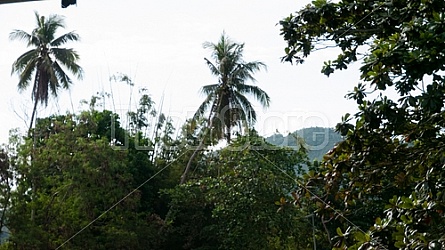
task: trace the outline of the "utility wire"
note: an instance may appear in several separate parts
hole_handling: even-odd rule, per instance
[[[56,250],[62,247],[74,238],[107,213],[143,186],[167,168],[179,158],[187,152],[184,152],[179,156],[141,184],[130,192],[120,200],[114,204],[93,220],[64,242],[60,246],[56,248]],[[294,180],[298,185],[302,187],[308,192],[315,197],[327,207],[333,210],[337,214],[344,219],[354,227],[361,231],[363,233],[367,233],[347,218],[339,211],[335,209],[306,187],[296,179],[292,177],[282,169],[265,157],[255,149],[251,149],[258,154],[267,161],[286,175]],[[340,37],[344,35],[354,27],[358,24],[363,21],[377,10],[382,7],[385,3],[381,3],[380,5],[375,8],[368,14],[364,17],[355,23],[348,29],[341,34]],[[382,248],[386,250],[386,247],[377,242]],[[113,94],[112,92],[113,105],[114,107],[114,101]],[[110,88],[111,86],[111,80],[110,82]]]
[[[176,161],[188,151],[186,151],[180,155],[175,159],[157,172],[146,180],[141,184],[126,195],[117,202],[110,207],[89,223],[73,235],[59,246],[56,249],[56,250],[61,248],[62,247],[82,232],[107,213],[126,199],[143,186],[147,183],[166,169],[172,164]]]
[[[287,176],[288,177],[295,181],[296,184],[300,186],[304,189],[314,197],[324,204],[326,207],[332,209],[333,212],[338,215],[344,219],[355,228],[356,228],[363,233],[366,234],[366,232],[364,231],[358,226],[346,217],[339,211],[334,208],[310,190],[304,185],[298,181],[299,180],[295,178],[290,175],[285,171],[267,158],[258,151],[252,148],[250,149],[255,152],[264,159]],[[373,242],[376,243],[383,248],[383,249],[388,250],[385,246],[378,242]]]

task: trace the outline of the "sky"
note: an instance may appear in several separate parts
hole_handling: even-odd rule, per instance
[[[203,85],[216,83],[217,79],[211,74],[203,58],[210,58],[211,52],[202,47],[203,42],[217,42],[224,31],[234,42],[245,43],[244,61],[263,61],[267,66],[267,70],[256,74],[257,85],[269,94],[272,103],[268,109],[263,109],[252,99],[258,115],[256,128],[261,135],[268,136],[276,132],[287,133],[305,127],[317,126],[334,127],[345,113],[353,113],[357,110],[354,101],[343,98],[359,81],[358,65],[354,65],[346,71],[333,74],[329,78],[320,73],[324,61],[336,58],[336,50],[323,50],[312,54],[303,65],[293,65],[281,62],[286,44],[280,35],[279,21],[311,2],[306,0],[293,1],[287,0],[262,1],[246,0],[226,0],[222,1],[194,0],[183,1],[177,0],[150,1],[144,0],[77,0],[77,5],[62,9],[60,0],[45,0],[35,2],[0,5],[0,98],[0,109],[3,119],[0,123],[0,143],[7,143],[10,128],[20,128],[22,132],[26,132],[32,110],[31,88],[19,93],[17,87],[18,75],[11,75],[11,66],[15,59],[28,50],[24,42],[9,40],[9,33],[15,29],[20,29],[30,33],[35,26],[34,10],[41,15],[59,14],[65,17],[66,29],[59,31],[58,35],[74,30],[81,36],[81,42],[69,42],[65,47],[75,49],[81,57],[79,63],[85,71],[83,81],[73,78],[74,82],[69,91],[61,90],[57,99],[51,98],[47,107],[39,106],[38,117],[77,111],[87,108],[80,104],[81,100],[90,100],[91,96],[101,92],[113,93],[113,99],[105,100],[105,106],[121,115],[135,106],[131,104],[137,101],[138,89],[145,87],[158,106],[162,101],[162,111],[172,118],[176,127],[181,126],[196,110],[205,97],[199,93]],[[132,90],[124,84],[110,81],[110,76],[119,73],[127,74],[135,84]]]

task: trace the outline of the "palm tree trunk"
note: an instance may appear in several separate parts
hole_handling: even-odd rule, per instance
[[[34,105],[31,118],[30,125],[28,131],[28,136],[30,136],[31,130],[33,126],[33,122],[35,118],[38,102],[38,98],[35,98]],[[31,160],[30,164],[32,165],[35,151],[36,143],[36,131],[34,131],[33,136],[33,148],[30,157],[31,157],[30,161]],[[33,198],[32,198],[34,201],[35,193],[35,184],[33,181],[31,182],[32,188],[31,186]],[[32,208],[31,213],[31,221],[34,221],[35,214],[35,210],[36,209]]]
[[[199,150],[200,152],[204,147],[204,142],[208,133],[211,131],[212,121],[211,115],[210,115],[208,123],[208,125],[205,130],[203,135],[198,146],[189,159],[189,160],[184,171],[184,172],[181,177],[180,184],[182,184],[186,181],[187,175],[190,170],[190,169],[192,162],[197,155]]]
[[[191,157],[190,157],[183,174],[181,175],[180,184],[183,184],[186,180],[187,175],[190,169],[192,161],[193,161],[196,156],[199,150],[200,152],[204,146],[204,142],[207,132],[208,129],[209,131],[209,128],[206,128],[206,131],[205,131],[201,140],[197,148],[193,153]]]
[[[219,98],[218,103],[217,105],[213,105],[210,111],[210,112],[209,116],[207,124],[208,123],[200,142],[198,146],[189,159],[183,174],[181,176],[180,184],[182,184],[186,181],[187,175],[190,170],[191,165],[193,160],[197,156],[198,152],[204,148],[204,142],[206,137],[208,133],[211,133],[211,129],[213,125],[213,119],[212,114],[216,111],[214,110],[218,110],[217,106],[221,105],[222,99],[223,98]]]
[[[226,125],[227,131],[226,140],[227,138],[227,144],[230,144],[231,138],[231,131],[232,117],[231,110],[229,106],[227,113],[228,112],[229,112],[228,119],[228,124]]]
[[[29,137],[33,124],[33,123],[35,116],[38,103],[38,99],[36,97],[35,100],[34,105],[31,118],[30,123],[30,125],[28,131],[28,135]]]
[[[226,126],[226,138],[227,144],[229,144],[231,140],[231,131],[230,126]]]
[[[231,133],[232,119],[232,115],[230,106],[232,102],[232,98],[230,94],[229,96],[228,108],[227,112],[229,112],[228,117],[227,115],[228,119],[226,126],[227,130],[227,134],[226,138],[227,140],[227,144],[230,144],[231,138]]]

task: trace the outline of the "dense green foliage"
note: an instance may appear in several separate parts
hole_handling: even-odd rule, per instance
[[[304,151],[296,151],[289,148],[279,148],[265,142],[265,140],[254,133],[249,136],[237,137],[229,147],[205,156],[196,170],[192,180],[167,192],[172,202],[171,213],[167,218],[174,226],[173,234],[181,239],[177,244],[181,244],[187,249],[281,249],[285,248],[298,249],[306,247],[310,242],[302,229],[309,225],[304,217],[306,214],[294,207],[281,207],[280,201],[291,200],[290,193],[296,186],[297,171],[301,171],[301,166],[306,160]],[[177,249],[182,245],[176,245],[170,249]]]
[[[246,249],[304,249],[312,245],[310,225],[306,210],[287,205],[293,198],[291,193],[297,185],[295,181],[302,172],[302,165],[307,163],[304,147],[299,151],[288,148],[278,148],[268,143],[254,132],[237,138],[226,148],[202,154],[187,183],[182,185],[177,184],[180,172],[191,152],[183,145],[185,134],[175,140],[169,137],[169,133],[159,132],[159,137],[152,141],[139,133],[134,133],[121,127],[117,115],[107,110],[99,111],[92,109],[75,116],[70,114],[38,119],[30,137],[17,141],[17,150],[11,153],[14,161],[6,160],[9,156],[5,153],[2,162],[2,171],[13,174],[17,186],[12,192],[9,186],[0,186],[0,191],[10,195],[10,204],[2,204],[7,210],[5,223],[10,231],[8,246],[12,249],[133,249]],[[137,144],[142,141],[147,145],[160,144],[147,150],[139,150]],[[7,184],[8,176],[2,177],[0,184]],[[168,123],[163,123],[158,128],[167,128]]]
[[[137,191],[98,219],[99,216],[135,188],[142,177],[148,177],[156,171],[154,164],[150,160],[148,154],[141,154],[134,150],[115,150],[110,143],[110,124],[111,112],[105,111],[101,112],[94,111],[82,113],[78,118],[70,115],[53,117],[38,120],[37,125],[33,132],[37,135],[29,139],[21,146],[17,156],[16,174],[17,188],[12,197],[9,212],[8,226],[11,232],[11,241],[18,249],[54,249],[78,232],[90,222],[95,222],[83,230],[80,235],[67,242],[65,247],[71,249],[113,248],[118,249],[128,248],[135,249],[141,247],[146,240],[143,234],[150,226],[146,221],[150,214],[156,212],[156,199],[158,186],[149,186]],[[115,121],[116,129],[123,131]],[[158,182],[154,180],[151,184]]]
[[[77,115],[69,114],[37,119],[36,126],[23,140],[18,134],[12,134],[10,145],[1,155],[0,191],[3,198],[0,202],[3,210],[2,221],[10,231],[9,240],[1,246],[5,249],[236,249],[303,249],[311,246],[311,227],[307,215],[310,211],[286,205],[293,197],[290,192],[295,189],[297,176],[302,173],[302,164],[308,164],[303,146],[299,151],[288,148],[279,148],[267,143],[253,131],[248,135],[240,136],[223,149],[200,151],[187,183],[179,186],[177,182],[185,164],[193,152],[189,147],[201,139],[195,123],[186,123],[182,129],[182,134],[177,138],[171,138],[174,131],[170,119],[154,110],[154,103],[143,89],[136,110],[128,113],[127,128],[122,127],[118,116],[109,110],[97,110],[98,101],[106,96],[93,96],[88,104],[90,109]],[[155,129],[152,134],[147,132],[149,128]],[[11,184],[13,180],[16,184],[13,190]]]
[[[444,117],[445,79],[443,75],[445,51],[445,1],[375,1],[347,0],[332,2],[316,1],[280,22],[283,37],[288,44],[284,60],[301,62],[315,50],[333,46],[340,48],[338,57],[325,63],[322,72],[328,76],[336,70],[346,69],[350,63],[361,61],[361,81],[347,97],[356,100],[359,110],[354,116],[346,115],[336,129],[346,138],[324,160],[320,167],[307,175],[304,187],[299,192],[317,202],[317,216],[326,221],[326,235],[337,235],[329,246],[341,249],[445,249],[444,231],[445,219],[443,211],[445,205],[444,180]],[[394,90],[391,96],[386,96],[386,90]],[[371,98],[366,97],[372,91]]]

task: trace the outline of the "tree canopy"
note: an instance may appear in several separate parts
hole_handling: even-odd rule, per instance
[[[311,246],[311,230],[304,229],[310,226],[306,212],[295,207],[285,205],[287,200],[292,200],[291,193],[296,185],[297,174],[301,174],[303,165],[307,162],[304,150],[298,151],[288,148],[279,148],[268,143],[253,131],[248,135],[238,137],[227,147],[207,155],[203,157],[188,182],[166,191],[171,200],[171,210],[166,219],[174,226],[170,238],[179,238],[171,249],[182,247],[187,249],[305,249]]]
[[[335,2],[317,0],[280,22],[282,35],[287,44],[283,61],[302,63],[315,51],[335,47],[340,51],[337,57],[325,62],[321,72],[328,76],[338,70],[346,70],[351,63],[360,62],[361,80],[346,97],[356,100],[359,111],[352,115],[346,114],[337,128],[346,138],[328,154],[319,168],[307,175],[306,185],[300,191],[317,201],[317,215],[330,222],[331,228],[326,228],[328,235],[337,235],[331,246],[337,249],[356,249],[360,247],[368,249],[445,249],[445,241],[443,233],[444,217],[443,169],[444,145],[444,107],[445,79],[443,74],[445,50],[445,3],[441,1],[374,1],[346,0]],[[308,190],[319,189],[318,197]],[[395,90],[396,96],[387,94],[387,90]]]
[[[303,171],[303,165],[307,163],[304,147],[299,151],[289,148],[279,148],[268,143],[254,131],[246,135],[237,137],[229,146],[219,150],[209,151],[201,156],[187,183],[179,186],[177,181],[190,150],[182,144],[184,134],[175,139],[169,137],[168,126],[152,124],[163,128],[153,140],[140,133],[134,133],[133,128],[123,129],[118,116],[110,111],[92,109],[76,115],[69,114],[37,119],[34,136],[15,141],[16,151],[1,153],[0,192],[6,197],[0,201],[7,220],[2,220],[11,233],[6,244],[0,245],[1,249],[210,249],[232,249],[240,247],[244,249],[306,249],[312,247],[310,224],[306,210],[286,205],[294,198],[295,181]],[[142,142],[148,145],[159,145],[141,150],[137,145]],[[11,174],[17,188],[10,190]]]

